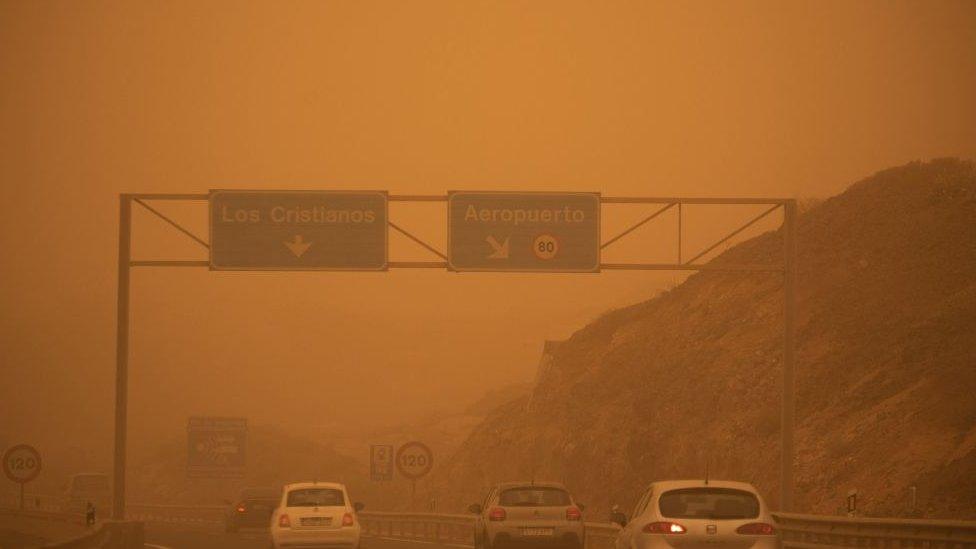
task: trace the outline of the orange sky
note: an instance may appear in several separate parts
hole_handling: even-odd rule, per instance
[[[377,189],[400,193],[443,193],[451,188],[597,191],[609,195],[826,196],[881,168],[936,156],[976,156],[976,5],[970,2],[612,2],[0,2],[0,6],[0,165],[2,169],[0,323],[0,442],[34,442],[51,447],[79,439],[90,424],[97,445],[110,439],[114,361],[117,200],[118,192],[205,192],[210,188]],[[212,273],[205,270],[138,269],[133,275],[131,424],[137,439],[154,426],[178,433],[190,414],[242,415],[260,423],[277,422],[298,431],[327,430],[330,423],[379,424],[465,403],[491,387],[531,378],[543,338],[563,338],[602,311],[649,296],[681,275],[609,272],[596,275],[449,274],[441,271],[373,273]],[[200,248],[141,212],[136,212],[134,233],[136,257],[203,258]],[[444,249],[444,206],[397,206],[391,216]],[[692,213],[687,252],[699,249],[754,210],[722,214],[704,209]],[[640,240],[616,247],[617,259],[663,253],[673,233],[664,219]],[[164,210],[206,235],[205,211],[198,205],[163,205]],[[607,235],[640,218],[647,209],[604,211]],[[391,233],[392,258],[427,259],[423,252]]]

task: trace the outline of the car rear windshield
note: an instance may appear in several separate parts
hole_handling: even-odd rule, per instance
[[[337,489],[321,488],[309,488],[289,491],[287,498],[287,507],[309,507],[332,506],[341,506],[345,504],[344,497],[342,491]]]
[[[499,505],[508,507],[531,506],[566,506],[570,505],[570,498],[567,492],[558,488],[536,487],[521,487],[508,489],[501,492],[499,500]]]
[[[669,491],[662,494],[659,501],[659,508],[662,516],[670,518],[743,519],[755,518],[759,516],[759,502],[757,497],[751,493],[743,490],[720,488],[690,488]]]

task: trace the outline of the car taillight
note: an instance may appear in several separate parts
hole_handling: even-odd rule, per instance
[[[775,530],[773,526],[767,523],[749,523],[739,527],[736,531],[738,534],[751,535],[775,535]]]
[[[243,513],[246,511],[246,507],[245,504],[242,503],[237,506],[236,511],[239,513]]]
[[[354,523],[354,518],[352,514],[350,513],[345,513],[342,520],[342,526],[352,526]]]
[[[282,528],[291,528],[290,517],[286,514],[281,514],[278,521],[278,526]]]
[[[577,521],[581,520],[582,516],[581,512],[578,508],[574,507],[569,507],[566,511],[566,519],[569,521]]]
[[[644,526],[643,532],[654,534],[665,534],[669,535],[676,534],[682,534],[686,533],[686,529],[681,525],[677,523],[664,521],[650,523]]]
[[[492,521],[504,521],[507,515],[504,509],[499,507],[494,507],[489,514],[489,519]]]

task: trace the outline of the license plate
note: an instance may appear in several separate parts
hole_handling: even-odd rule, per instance
[[[522,536],[552,536],[554,533],[554,528],[522,528]]]
[[[301,526],[326,526],[331,525],[332,517],[304,517],[300,519]]]

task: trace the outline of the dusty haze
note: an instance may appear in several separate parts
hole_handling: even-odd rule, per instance
[[[118,192],[204,192],[212,188],[299,189],[381,189],[396,193],[442,194],[451,189],[595,190],[606,195],[823,197],[881,168],[938,156],[976,157],[976,68],[973,35],[976,7],[972,2],[823,2],[782,6],[777,2],[685,4],[560,2],[466,3],[6,2],[0,3],[0,171],[0,250],[4,265],[0,288],[0,446],[25,440],[56,456],[72,449],[106,465],[112,435]],[[562,339],[609,308],[635,303],[682,279],[680,274],[607,272],[597,275],[458,275],[436,270],[381,273],[213,273],[203,269],[137,269],[132,276],[130,426],[134,448],[181,433],[188,415],[231,415],[326,439],[333,430],[389,425],[435,411],[460,409],[492,389],[532,379],[544,339]],[[206,252],[137,207],[133,223],[136,258],[202,259]],[[690,210],[686,253],[693,253],[749,217],[753,210]],[[392,219],[444,249],[444,206],[392,206]],[[606,258],[668,257],[664,224],[609,250]],[[162,205],[164,212],[206,235],[204,206]],[[649,211],[621,208],[605,214],[604,235],[614,234]],[[391,232],[392,258],[432,259],[421,249]]]

